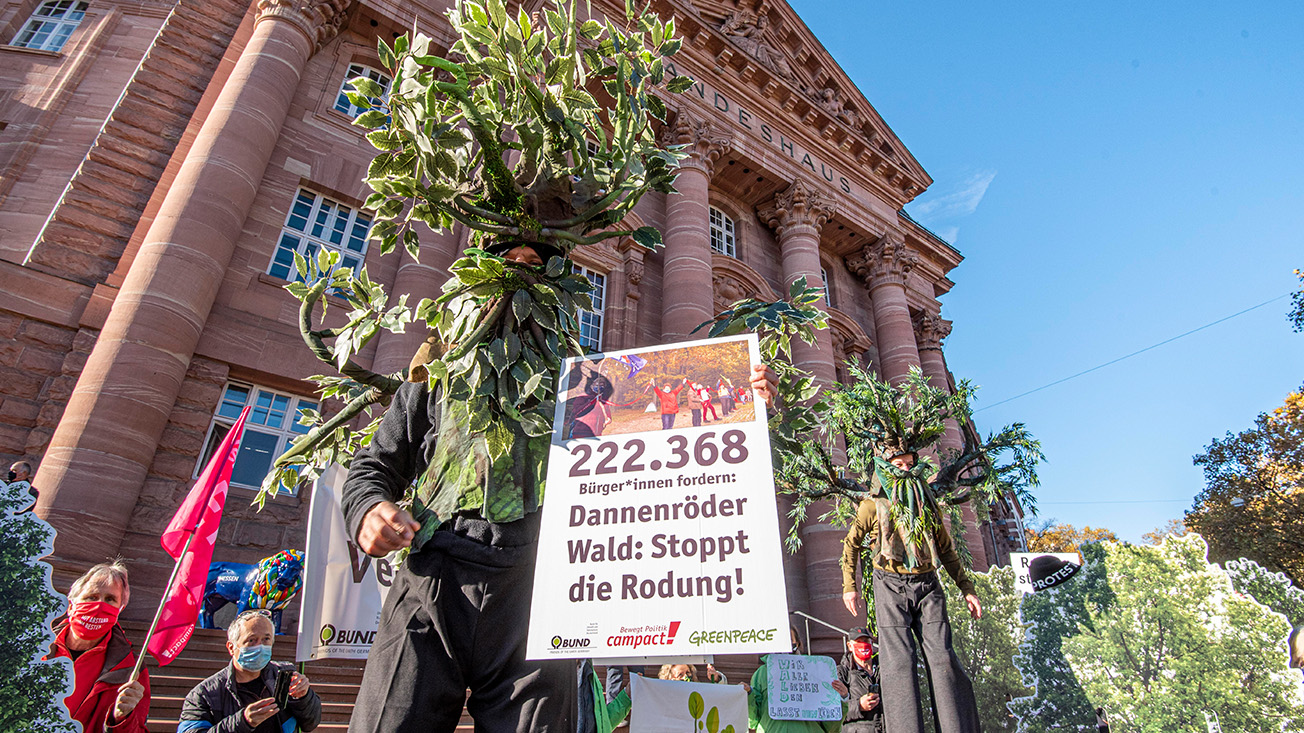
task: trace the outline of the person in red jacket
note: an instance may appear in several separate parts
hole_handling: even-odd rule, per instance
[[[673,429],[675,418],[679,410],[679,404],[678,397],[680,392],[687,383],[687,377],[684,377],[679,386],[673,388],[670,382],[666,383],[664,389],[658,388],[654,383],[649,385],[660,401],[660,410],[663,430]]]
[[[66,620],[56,628],[56,638],[50,656],[72,658],[74,669],[74,691],[64,700],[71,717],[82,724],[84,733],[146,733],[150,697],[148,672],[142,667],[138,680],[129,680],[136,661],[129,642],[117,621],[120,611],[127,603],[130,593],[126,566],[119,561],[95,565],[74,583],[69,592],[70,604]]]

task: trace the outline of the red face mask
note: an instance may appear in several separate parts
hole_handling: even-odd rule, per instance
[[[77,602],[70,606],[68,617],[70,627],[77,636],[87,639],[98,639],[110,630],[118,620],[120,609],[106,602]]]
[[[855,657],[861,661],[867,661],[872,657],[873,651],[872,643],[868,641],[854,641],[852,644],[852,651]]]

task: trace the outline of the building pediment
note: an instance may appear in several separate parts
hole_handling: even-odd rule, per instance
[[[802,123],[814,127],[820,136],[847,152],[905,201],[911,200],[932,183],[931,178],[792,8],[781,0],[659,0],[659,12],[672,11],[687,42],[685,51],[692,56],[704,55],[703,66],[721,71],[730,68],[785,110],[796,115]]]

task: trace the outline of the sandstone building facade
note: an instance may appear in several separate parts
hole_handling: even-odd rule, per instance
[[[60,530],[54,561],[63,583],[86,565],[120,554],[133,564],[138,599],[129,612],[146,617],[170,568],[157,537],[213,447],[245,404],[254,406],[215,558],[248,563],[304,541],[306,495],[278,497],[260,514],[247,504],[271,460],[295,436],[294,413],[319,406],[306,377],[322,370],[298,338],[295,300],[283,290],[292,253],[332,247],[395,292],[434,295],[465,235],[424,233],[419,263],[368,248],[363,174],[372,154],[341,91],[344,80],[364,73],[384,84],[374,44],[416,26],[445,48],[452,40],[442,0],[414,4],[378,0],[8,0],[0,12],[0,118],[0,457],[38,462],[39,512]],[[663,138],[689,148],[674,196],[645,196],[634,216],[664,232],[665,249],[647,254],[630,240],[584,249],[575,258],[600,289],[599,307],[584,320],[590,344],[610,350],[680,340],[724,305],[747,295],[773,299],[798,277],[827,284],[831,328],[796,357],[826,382],[841,379],[847,358],[869,363],[890,379],[918,365],[936,384],[952,383],[941,344],[952,328],[939,312],[961,254],[903,214],[902,207],[930,185],[930,177],[796,15],[782,0],[654,0],[653,10],[674,18],[685,43],[677,70],[700,81],[683,98]],[[812,524],[803,528],[804,548],[786,561],[790,607],[848,626],[840,601],[840,529]],[[1010,501],[965,537],[980,569],[1005,562],[1022,541],[1019,507]],[[402,368],[424,334],[381,335],[362,356],[376,372]],[[620,13],[620,3],[599,0],[594,8]]]

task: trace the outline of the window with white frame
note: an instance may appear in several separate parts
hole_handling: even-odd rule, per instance
[[[81,0],[51,0],[41,4],[11,42],[12,46],[55,52],[59,52],[82,20],[88,7],[88,2]]]
[[[715,252],[732,257],[736,257],[735,227],[732,219],[715,207],[709,207],[709,228],[711,249]]]
[[[358,210],[306,189],[299,189],[289,212],[268,271],[270,275],[286,280],[298,278],[292,257],[296,252],[310,259],[316,257],[321,247],[341,253],[341,265],[352,269],[355,273],[360,271],[367,249],[367,234],[372,222],[370,216]]]
[[[826,268],[821,267],[820,273],[821,273],[822,284],[824,291],[824,295],[827,303],[830,307],[834,307],[833,293],[830,287],[830,284],[828,272]]]
[[[229,382],[225,388],[195,470],[196,478],[204,468],[246,406],[253,407],[246,422],[239,451],[230,480],[231,485],[257,490],[271,469],[273,461],[285,451],[293,439],[308,432],[309,427],[297,424],[302,410],[319,410],[317,401],[245,383]]]
[[[347,115],[351,118],[355,118],[365,111],[353,105],[346,95],[346,91],[353,91],[353,87],[348,82],[359,77],[365,77],[377,83],[384,91],[387,97],[392,81],[388,75],[376,69],[360,64],[350,63],[340,87],[334,109]],[[382,99],[371,98],[373,105],[378,105],[384,101]]]
[[[593,306],[592,310],[579,310],[578,315],[580,331],[579,341],[593,351],[600,351],[602,347],[602,336],[605,302],[605,275],[598,273],[579,265],[573,265],[573,272],[583,275],[588,279],[593,288],[589,295]]]

